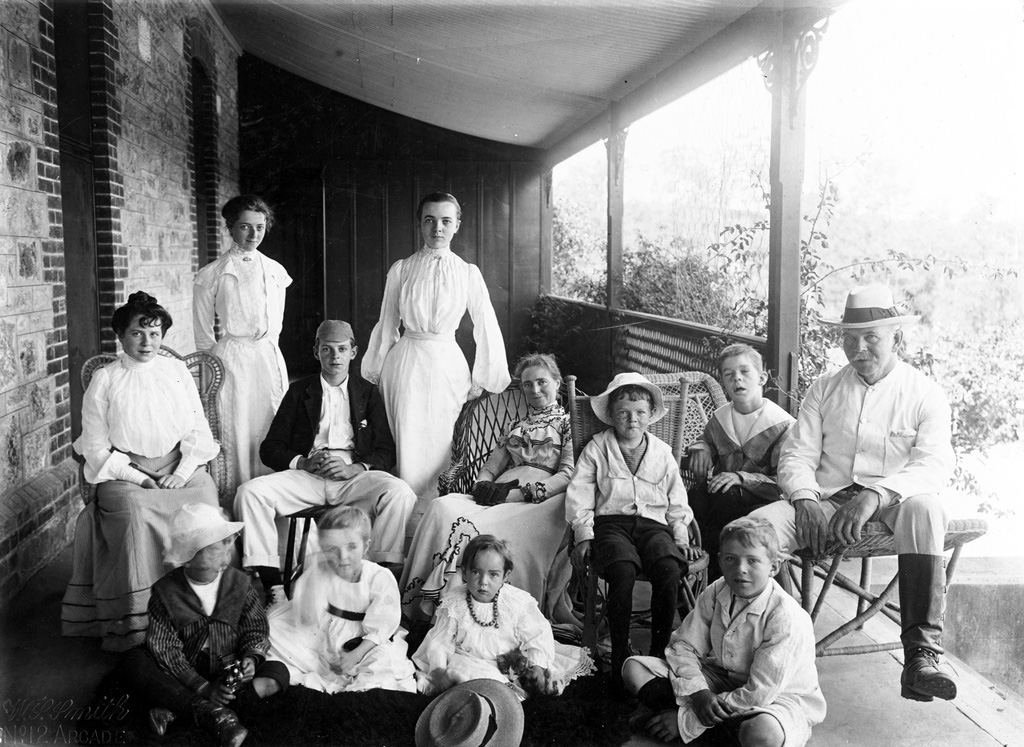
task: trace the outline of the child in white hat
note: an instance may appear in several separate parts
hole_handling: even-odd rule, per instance
[[[688,527],[692,514],[677,463],[670,446],[647,431],[648,426],[667,414],[661,389],[637,372],[617,374],[603,394],[593,397],[590,403],[598,419],[612,427],[595,435],[580,454],[566,497],[566,517],[573,529],[576,543],[572,556],[573,566],[585,571],[592,562],[608,583],[608,618],[611,637],[612,675],[620,685],[621,667],[630,653],[629,634],[633,587],[641,569],[652,584],[651,656],[662,658],[672,631],[680,581],[685,575],[688,563],[700,557],[700,549],[689,545]]]
[[[269,627],[260,592],[248,574],[228,566],[234,537],[245,527],[241,522],[227,522],[217,508],[203,504],[186,504],[173,515],[170,528],[171,546],[164,559],[167,564],[178,566],[153,585],[148,610],[150,620],[145,647],[128,652],[122,670],[131,688],[145,695],[153,706],[148,718],[153,731],[162,736],[171,722],[180,715],[191,712],[199,724],[214,734],[224,747],[239,747],[248,734],[228,704],[263,698],[286,689],[289,680],[287,668],[278,662],[266,662]]]

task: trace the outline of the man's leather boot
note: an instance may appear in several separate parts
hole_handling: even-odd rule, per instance
[[[904,650],[904,666],[901,678],[901,694],[904,698],[927,702],[936,697],[946,700],[955,698],[957,691],[955,677],[949,667],[941,661],[941,638],[943,623],[945,580],[942,556],[914,554],[898,555],[899,592],[902,626],[901,638]]]

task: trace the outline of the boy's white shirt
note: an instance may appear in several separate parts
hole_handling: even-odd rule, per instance
[[[635,475],[630,472],[618,445],[614,431],[610,429],[597,434],[581,453],[566,495],[566,521],[572,525],[577,543],[594,538],[594,516],[603,515],[642,516],[665,524],[671,529],[676,545],[685,546],[689,544],[688,525],[693,517],[676,461],[669,446],[648,431],[648,448]]]
[[[726,670],[736,688],[722,695],[733,712],[741,713],[762,708],[784,697],[797,699],[810,724],[820,723],[825,717],[826,705],[819,686],[815,663],[814,634],[810,616],[772,579],[763,592],[730,618],[729,609],[734,595],[723,579],[718,579],[700,595],[696,609],[690,612],[672,636],[666,654],[671,683],[678,702],[710,687],[701,669],[702,660]],[[692,708],[679,708],[678,722],[683,739],[691,739],[704,730]]]
[[[225,571],[221,570],[213,581],[207,584],[201,584],[194,581],[190,578],[186,572],[185,576],[186,580],[191,588],[196,594],[200,601],[205,614],[210,617],[214,612],[222,579]]]

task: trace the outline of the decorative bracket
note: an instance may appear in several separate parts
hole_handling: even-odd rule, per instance
[[[814,23],[811,27],[798,33],[790,43],[790,52],[792,63],[789,67],[789,83],[792,92],[791,101],[791,120],[796,118],[796,109],[799,93],[816,66],[819,56],[821,41],[829,26],[829,16]],[[768,91],[774,93],[778,90],[780,73],[780,69],[775,60],[775,50],[770,49],[758,56],[757,61],[762,71],[764,84]]]

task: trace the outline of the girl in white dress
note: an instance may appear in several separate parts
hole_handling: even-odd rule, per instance
[[[417,672],[418,689],[425,694],[436,694],[460,683],[475,679],[490,679],[522,687],[519,694],[560,694],[569,681],[593,671],[593,663],[584,649],[555,643],[550,626],[533,598],[526,592],[505,583],[514,567],[508,543],[491,535],[479,535],[467,544],[462,569],[463,583],[446,588],[435,622],[413,657]]]
[[[502,335],[480,271],[451,252],[450,243],[460,226],[461,209],[456,199],[448,193],[431,193],[422,200],[416,214],[424,244],[419,252],[394,264],[388,272],[379,321],[374,328],[361,365],[362,377],[380,386],[397,448],[397,473],[422,500],[437,497],[437,477],[449,463],[454,424],[466,400],[485,391],[502,392],[510,382]],[[473,320],[476,351],[472,374],[455,338],[455,331],[467,310]],[[399,336],[399,325],[404,325],[405,333]]]
[[[371,523],[366,513],[357,507],[339,506],[329,510],[318,522],[320,550],[310,569],[298,579],[293,599],[272,607],[268,615],[270,626],[270,658],[281,661],[288,667],[291,683],[330,693],[362,691],[376,688],[415,692],[414,668],[408,658],[404,630],[399,627],[400,611],[397,583],[391,572],[363,557],[370,543]]]
[[[130,295],[126,304],[115,310],[111,325],[124,350],[116,361],[96,371],[82,401],[82,435],[74,442],[74,449],[85,458],[84,477],[97,487],[95,497],[80,514],[76,526],[72,577],[62,601],[62,633],[67,636],[101,637],[103,650],[123,651],[144,643],[148,622],[149,588],[167,572],[162,559],[170,546],[168,528],[171,516],[182,506],[198,502],[219,508],[217,488],[204,465],[220,452],[211,432],[192,376],[182,361],[159,355],[162,339],[173,322],[168,312],[152,296],[140,291]]]
[[[234,243],[228,252],[199,271],[195,277],[193,291],[193,318],[195,341],[198,350],[210,350],[223,361],[225,378],[219,394],[220,410],[222,414],[222,440],[227,456],[229,492],[251,478],[271,472],[261,462],[258,451],[288,384],[287,370],[278,342],[282,327],[286,288],[293,282],[282,265],[259,252],[257,248],[273,224],[273,211],[261,198],[253,195],[242,195],[229,200],[221,211]],[[220,338],[215,338],[215,320],[220,322]]]

